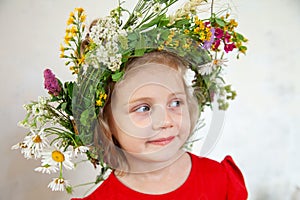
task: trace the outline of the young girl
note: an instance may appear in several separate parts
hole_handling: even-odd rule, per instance
[[[91,194],[83,199],[231,199],[247,199],[247,193],[242,175],[231,158],[227,157],[220,163],[188,153],[184,148],[191,135],[199,128],[198,119],[205,106],[210,106],[214,101],[218,102],[219,108],[225,110],[228,106],[227,100],[234,99],[235,93],[229,85],[225,85],[222,75],[222,67],[225,61],[224,56],[235,49],[238,55],[247,51],[243,43],[248,40],[235,30],[237,22],[229,17],[229,13],[213,12],[213,0],[210,6],[210,17],[199,19],[197,8],[208,3],[202,0],[189,0],[172,15],[167,15],[168,8],[178,0],[139,0],[131,12],[120,5],[107,16],[93,22],[85,40],[84,38],[86,27],[84,23],[86,16],[83,8],[76,8],[70,15],[63,46],[61,44],[61,57],[67,59],[66,63],[76,77],[76,81],[67,81],[63,83],[47,68],[44,73],[45,82],[50,98],[42,98],[24,106],[28,114],[20,124],[31,129],[22,142],[12,147],[19,148],[26,158],[40,158],[42,162],[36,170],[43,173],[58,173],[48,185],[53,191],[66,191],[71,193],[76,186],[72,186],[64,177],[63,169],[72,170],[77,165],[73,162],[89,160],[95,167],[100,166],[101,170],[94,183],[101,182],[108,169],[112,169],[110,176]],[[184,78],[188,69],[194,73],[190,85]],[[121,17],[128,15],[127,22]]]
[[[108,178],[92,193],[83,199],[89,200],[98,199],[191,199],[241,200],[247,199],[247,192],[242,174],[229,155],[221,163],[186,152],[183,147],[193,131],[199,116],[197,100],[193,95],[187,85],[184,76],[187,69],[186,62],[175,54],[165,51],[154,51],[129,61],[122,80],[116,83],[110,83],[110,94],[99,118],[101,129],[98,134],[104,145],[106,162],[114,169]]]

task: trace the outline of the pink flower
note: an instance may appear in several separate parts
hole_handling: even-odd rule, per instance
[[[225,45],[224,49],[226,53],[230,52],[231,51],[235,48],[236,48],[235,44],[233,43],[229,44],[225,44]]]
[[[215,41],[213,45],[213,50],[217,50],[220,45],[220,39],[219,39],[215,40]]]
[[[221,39],[224,35],[224,31],[222,29],[218,28],[217,29],[216,27],[215,32],[214,34],[217,39]]]
[[[44,72],[44,85],[45,89],[47,89],[49,94],[51,94],[55,96],[57,96],[59,95],[61,91],[61,87],[58,81],[55,76],[50,69],[45,69]]]
[[[227,32],[226,31],[224,38],[226,43],[229,43],[230,41],[231,35]]]

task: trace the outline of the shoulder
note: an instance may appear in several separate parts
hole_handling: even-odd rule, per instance
[[[225,170],[227,175],[228,195],[230,198],[231,199],[247,199],[248,194],[247,191],[243,175],[242,173],[233,160],[231,156],[226,156],[222,162],[221,163],[221,164]]]
[[[247,190],[245,184],[244,178],[241,171],[235,163],[231,156],[227,156],[220,162],[211,159],[190,154],[192,161],[194,169],[200,177],[204,179],[205,184],[213,186],[217,186],[221,189],[226,191],[228,199],[247,199]]]
[[[199,172],[207,174],[208,173],[215,174],[215,173],[219,174],[223,174],[225,173],[224,168],[221,163],[218,162],[209,158],[203,157],[198,156],[193,154],[190,154],[192,162],[193,168]]]
[[[227,176],[226,171],[222,164],[214,160],[204,157],[200,157],[196,155],[192,154],[189,155],[191,155],[192,165],[192,171],[191,175],[197,178],[197,182],[201,182],[198,184],[205,185],[208,187],[219,186],[216,188],[222,188],[227,189],[225,188],[227,181]]]

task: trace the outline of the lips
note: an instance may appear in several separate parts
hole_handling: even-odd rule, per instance
[[[147,143],[150,144],[163,146],[168,144],[174,140],[175,136],[171,136],[166,138],[161,138],[153,140],[148,141]]]

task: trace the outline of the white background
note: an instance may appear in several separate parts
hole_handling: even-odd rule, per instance
[[[300,157],[299,153],[300,131],[300,117],[299,113],[300,91],[299,41],[300,29],[300,2],[296,0],[242,0],[230,2],[233,6],[233,12],[239,23],[239,31],[249,39],[247,56],[241,56],[240,60],[230,62],[226,74],[227,81],[232,83],[238,94],[237,99],[231,103],[230,109],[226,113],[226,118],[221,137],[216,146],[208,156],[219,161],[223,159],[225,155],[230,154],[243,172],[249,192],[249,199],[266,200],[273,200],[292,199],[292,194],[300,183]],[[88,14],[88,21],[108,14],[110,10],[117,5],[117,0],[106,1],[102,0],[95,1],[89,0],[0,0],[0,87],[1,95],[0,104],[1,108],[0,119],[1,128],[0,143],[0,200],[59,199],[68,199],[72,197],[63,193],[51,192],[47,187],[52,177],[48,175],[42,174],[33,171],[40,163],[34,160],[26,161],[18,151],[11,151],[10,147],[23,139],[26,130],[16,126],[17,122],[23,119],[25,112],[21,106],[40,95],[48,95],[43,88],[43,71],[46,66],[52,69],[61,80],[69,80],[73,78],[64,63],[59,57],[59,43],[63,40],[66,21],[70,12],[76,7],[81,6],[85,8]],[[84,180],[93,180],[96,172],[89,164],[67,175],[74,176],[72,180],[74,184]],[[73,196],[81,196],[87,188],[76,190]]]

